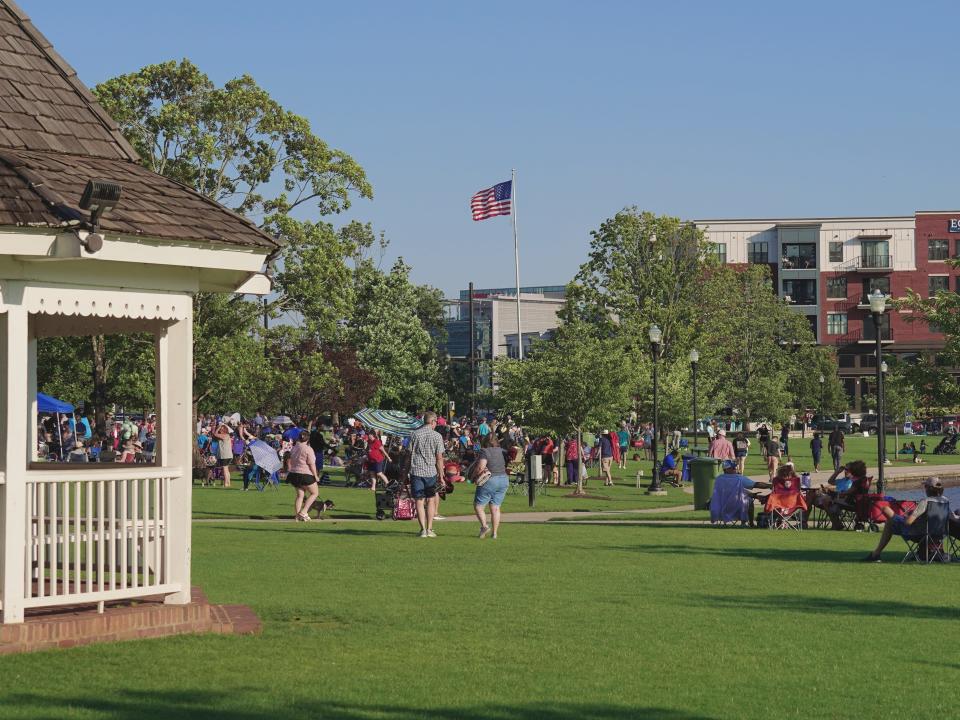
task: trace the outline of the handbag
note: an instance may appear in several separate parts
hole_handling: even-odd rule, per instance
[[[466,473],[467,477],[471,479],[477,487],[482,487],[492,475],[492,474],[489,470],[485,469],[481,472],[477,473],[477,465],[479,460],[475,460],[467,469]]]

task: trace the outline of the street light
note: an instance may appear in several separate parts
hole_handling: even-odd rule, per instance
[[[691,364],[692,376],[692,394],[693,416],[693,426],[694,438],[693,447],[696,448],[698,439],[697,388],[696,383],[697,373],[697,369],[699,358],[699,352],[695,349],[691,349],[689,356],[689,360]]]
[[[869,296],[869,303],[874,325],[876,337],[876,373],[877,395],[878,431],[878,472],[877,493],[884,493],[884,462],[885,458],[883,438],[885,433],[883,411],[883,376],[882,345],[881,318],[886,309],[886,296],[879,288],[875,288]]]
[[[825,378],[822,373],[819,377],[820,387],[821,385],[820,402],[819,414],[821,417],[821,422],[822,422],[824,410],[824,398]]]
[[[885,389],[886,375],[888,371],[888,365],[884,360],[880,365],[881,374],[884,379],[883,390],[883,395],[878,398],[878,433],[882,438],[882,445],[883,449],[882,453],[884,465],[888,463],[885,438],[885,405],[886,401],[885,394]]]
[[[662,332],[656,324],[650,324],[649,335],[653,364],[653,437],[652,444],[653,466],[653,479],[645,494],[652,495],[666,494],[660,486],[660,479],[659,464],[657,452],[658,429],[658,363],[662,338]]]

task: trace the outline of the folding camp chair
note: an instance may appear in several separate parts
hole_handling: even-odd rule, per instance
[[[766,500],[765,510],[769,515],[768,528],[773,529],[789,529],[802,530],[805,512],[807,511],[807,504],[800,486],[799,478],[792,478],[792,486],[788,488],[783,480],[775,478],[773,484],[773,490]]]
[[[908,549],[902,561],[912,560],[920,563],[929,564],[933,562],[950,562],[950,555],[945,546],[948,535],[948,521],[950,513],[949,502],[945,497],[927,497],[927,510],[922,517],[918,518],[911,529],[915,534],[903,536]]]

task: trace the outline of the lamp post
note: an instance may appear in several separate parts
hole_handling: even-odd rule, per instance
[[[889,462],[887,458],[885,430],[885,406],[886,402],[885,391],[886,375],[888,371],[888,364],[884,361],[880,363],[881,377],[883,378],[882,393],[878,398],[878,433],[882,439],[882,449],[883,464],[885,465]]]
[[[659,494],[665,494],[660,485],[660,477],[657,445],[659,428],[658,423],[658,363],[662,336],[662,332],[656,324],[650,324],[649,335],[653,364],[653,433],[652,447],[653,463],[653,480],[645,493],[650,495]]]
[[[822,422],[824,411],[824,398],[825,378],[823,374],[819,375],[820,388],[821,386],[820,401],[819,414]]]
[[[696,349],[692,349],[689,355],[689,359],[691,364],[692,376],[692,398],[693,420],[693,430],[694,436],[693,441],[693,447],[696,448],[698,440],[698,424],[697,401],[697,387],[696,383],[697,375],[697,369],[699,358],[699,354]]]
[[[878,287],[869,296],[870,309],[873,319],[876,337],[876,373],[877,395],[878,429],[878,466],[877,493],[883,493],[885,484],[884,479],[884,421],[882,405],[883,385],[881,319],[886,307],[886,296]]]

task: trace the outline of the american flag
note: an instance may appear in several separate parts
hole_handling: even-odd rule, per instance
[[[501,215],[511,215],[512,181],[505,181],[490,188],[479,191],[471,198],[471,209],[473,221],[477,221]]]

